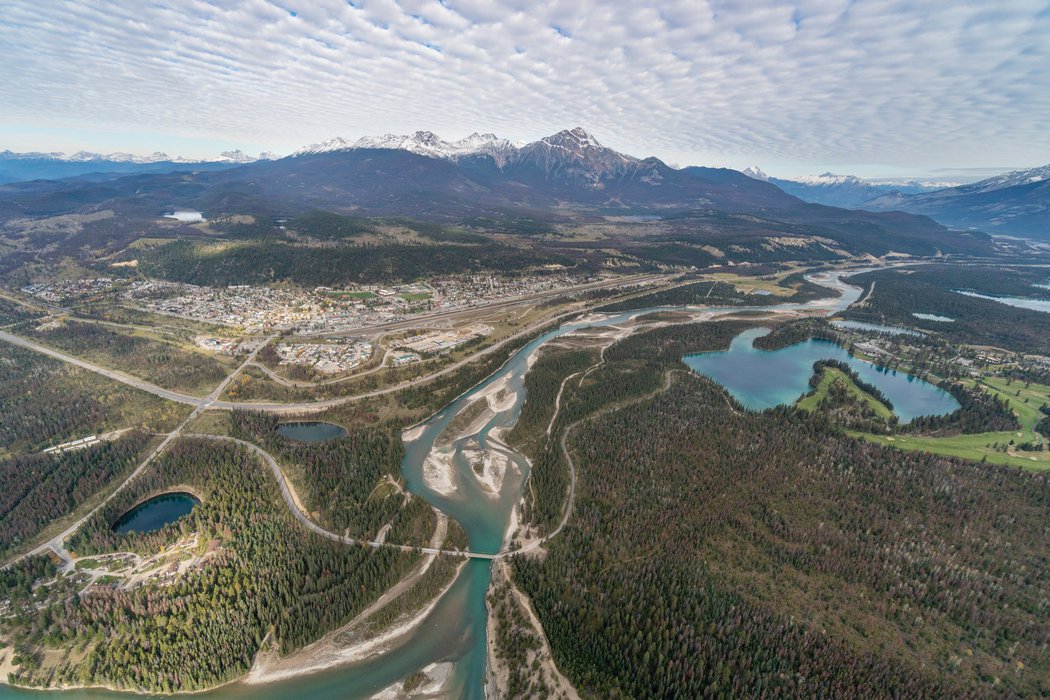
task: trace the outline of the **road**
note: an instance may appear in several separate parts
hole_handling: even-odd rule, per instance
[[[442,554],[450,556],[491,560],[499,558],[502,554],[485,554],[466,551],[442,549],[434,546],[418,547],[376,540],[372,541],[356,539],[330,531],[315,522],[304,512],[298,498],[280,466],[272,455],[253,443],[231,437],[202,434],[187,434],[186,437],[238,444],[252,451],[268,465],[278,485],[285,502],[294,517],[307,529],[322,537],[348,545],[358,545],[376,548],[392,548],[407,552],[413,552],[433,555]]]
[[[538,328],[585,311],[590,307],[583,307],[546,318],[442,369],[406,382],[363,393],[324,400],[296,402],[266,402],[218,400],[217,395],[204,398],[164,388],[147,381],[120,371],[109,369],[51,348],[34,341],[0,330],[0,340],[37,352],[169,400],[184,404],[207,409],[228,410],[240,409],[261,411],[281,414],[320,411],[344,404],[384,395],[422,384],[455,371],[476,360],[498,351],[507,344],[534,332]],[[666,276],[650,276],[641,278],[630,278],[632,282],[666,279]],[[275,337],[271,336],[254,351],[246,363],[255,364],[254,359],[259,349]],[[223,389],[247,364],[243,364],[221,385]],[[493,307],[473,309],[473,313]],[[517,300],[499,306],[522,302]],[[378,327],[373,327],[367,330],[374,331]]]
[[[63,566],[68,566],[73,560],[64,546],[65,540],[75,532],[86,522],[123,490],[149,466],[183,431],[186,427],[204,411],[208,409],[219,395],[223,392],[231,381],[250,363],[254,361],[256,354],[263,345],[260,345],[204,399],[195,399],[196,407],[175,429],[166,435],[159,445],[152,450],[136,467],[128,477],[122,482],[99,503],[86,514],[77,520],[56,536],[22,556],[15,559],[11,563],[24,557],[44,553],[51,549],[63,562]]]
[[[574,287],[568,287],[525,295],[484,305],[451,311],[441,311],[418,315],[411,318],[378,325],[332,332],[320,331],[297,335],[297,337],[313,337],[317,336],[334,337],[401,330],[438,322],[444,323],[466,317],[525,304],[533,304],[542,300],[568,294],[590,291],[612,287],[645,284],[669,280],[671,275],[664,274],[646,274],[600,281]]]

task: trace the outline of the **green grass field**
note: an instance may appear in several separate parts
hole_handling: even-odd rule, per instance
[[[1007,380],[997,377],[986,377],[979,380],[968,380],[969,386],[978,386],[1008,400],[1021,426],[1020,431],[1006,431],[944,437],[912,436],[883,436],[854,432],[850,434],[866,440],[907,450],[918,450],[936,454],[979,461],[984,459],[991,463],[1013,466],[1035,471],[1050,471],[1050,451],[1043,450],[1030,452],[1014,449],[1010,442],[1017,444],[1044,440],[1033,430],[1042,415],[1039,409],[1044,402],[1050,403],[1050,386],[1031,384],[1027,389],[1023,383],[1016,381],[1008,385]],[[1002,452],[992,446],[996,444],[1009,446],[1006,453]]]
[[[888,420],[894,414],[887,406],[873,396],[861,389],[844,373],[840,370],[832,367],[824,367],[820,382],[816,390],[810,395],[804,397],[796,404],[799,408],[809,411],[816,410],[822,400],[826,397],[831,386],[837,382],[842,383],[853,396],[873,409],[880,418]]]
[[[405,293],[397,295],[403,299],[408,302],[415,302],[429,300],[431,297],[431,295],[427,293]]]

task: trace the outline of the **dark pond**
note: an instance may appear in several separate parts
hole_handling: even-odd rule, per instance
[[[284,437],[302,442],[318,442],[346,436],[348,432],[342,426],[332,423],[316,421],[302,421],[278,424],[277,432]]]
[[[145,533],[155,531],[176,520],[190,513],[201,502],[191,494],[180,492],[162,494],[150,499],[136,506],[122,515],[113,526],[113,530],[118,533]]]

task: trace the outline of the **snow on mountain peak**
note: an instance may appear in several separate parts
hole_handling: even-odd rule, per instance
[[[830,172],[826,172],[816,176],[800,176],[792,179],[796,182],[811,185],[855,185],[862,186],[870,184],[866,181],[853,175],[838,175]]]
[[[220,160],[237,163],[248,163],[255,162],[256,158],[249,156],[239,149],[223,151],[220,155]]]
[[[343,138],[337,138],[300,149],[292,156],[311,155],[330,152],[361,149],[383,149],[402,150],[428,157],[453,160],[475,155],[489,155],[502,167],[511,153],[517,149],[515,145],[490,133],[480,134],[476,132],[458,141],[446,141],[430,131],[419,131],[407,135],[387,134],[376,137],[366,136],[352,142]]]
[[[986,192],[1013,186],[1035,183],[1050,180],[1050,164],[1039,167],[1012,171],[959,188],[970,192]]]
[[[769,176],[757,166],[749,166],[742,170],[741,172],[751,178],[762,181],[769,181]]]

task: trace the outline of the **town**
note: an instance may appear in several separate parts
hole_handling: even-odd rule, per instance
[[[570,288],[601,280],[597,275],[553,272],[513,277],[486,275],[468,275],[391,286],[361,285],[344,288],[320,287],[308,290],[290,286],[233,285],[225,287],[209,287],[147,278],[130,281],[104,277],[28,285],[21,291],[50,304],[73,304],[90,298],[94,300],[109,298],[153,313],[178,317],[215,326],[223,326],[245,334],[280,332],[320,335],[406,320],[431,313],[461,310],[540,293]]]

